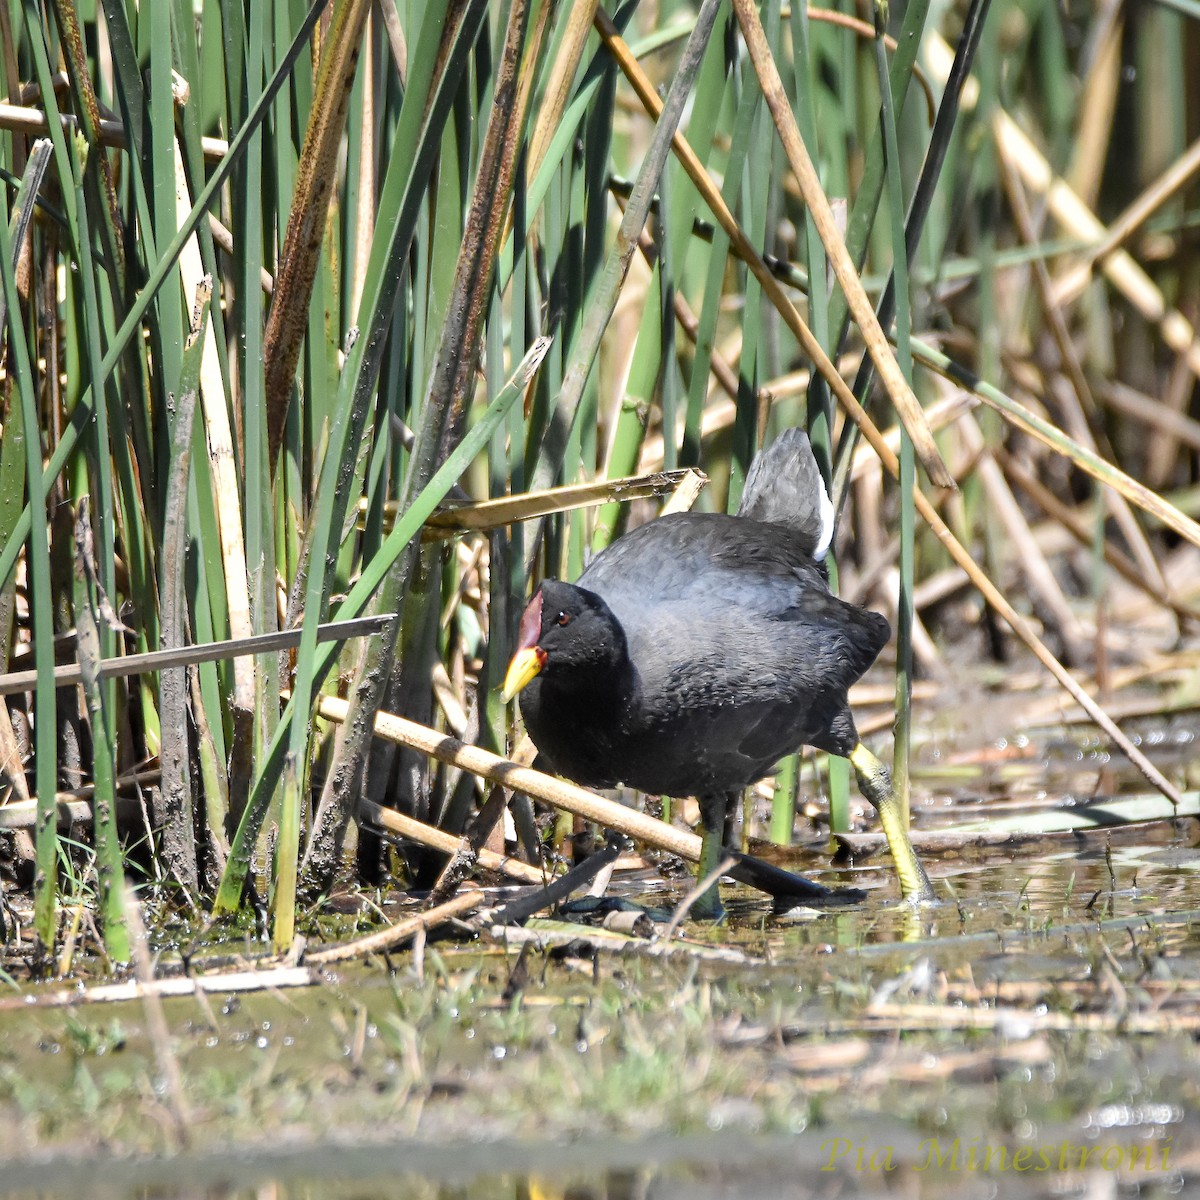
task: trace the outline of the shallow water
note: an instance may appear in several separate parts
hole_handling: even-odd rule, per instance
[[[897,903],[887,856],[835,869],[823,849],[784,852],[781,863],[828,884],[866,888],[868,900],[852,908],[778,910],[747,889],[726,890],[726,923],[685,928],[692,944],[744,950],[751,964],[577,950],[552,953],[441,941],[381,964],[348,966],[313,988],[163,1001],[182,1093],[173,1100],[140,1003],[0,1009],[0,1197],[135,1200],[309,1200],[316,1197],[542,1200],[868,1196],[1171,1196],[1200,1188],[1200,840],[1192,820],[925,857],[944,902],[919,913]],[[1050,776],[1068,792],[1087,795],[1108,763],[1066,744],[1052,754],[974,768],[968,795],[957,767],[951,793],[926,780],[917,823],[928,829],[980,813],[974,797],[1003,792],[1006,809],[1045,805]],[[669,911],[686,887],[647,871],[620,879],[620,893]],[[185,929],[159,930],[166,962],[191,935]],[[359,918],[345,912],[332,936],[348,937]],[[249,932],[239,949],[250,959],[262,951]],[[1114,786],[1137,790],[1136,780],[1116,772]]]
[[[748,892],[730,893],[725,927],[688,929],[696,942],[737,946],[770,964],[745,966],[622,957],[526,955],[521,993],[506,997],[518,954],[431,944],[420,980],[408,955],[396,955],[393,971],[353,966],[316,989],[163,1002],[186,1089],[188,1144],[173,1138],[170,1111],[139,1003],[0,1012],[0,1195],[55,1199],[82,1195],[137,1200],[307,1200],[311,1197],[588,1198],[878,1195],[1168,1195],[1200,1184],[1199,1065],[1194,1028],[1174,1028],[1200,990],[1200,858],[1188,827],[1041,843],[1038,851],[930,863],[934,877],[951,880],[957,898],[921,915],[890,902],[882,886],[852,910],[775,912]],[[1013,1016],[991,1028],[927,1027],[908,1019],[873,1027],[873,1008],[898,1003],[948,1013],[986,997]],[[1042,1028],[1047,1013],[1111,1015],[1116,1004],[1145,1017],[1162,1014],[1152,1034],[1124,1035],[1117,1020],[1095,1030]],[[826,881],[870,883],[871,869],[811,872]],[[656,886],[644,897],[659,905],[673,897]]]

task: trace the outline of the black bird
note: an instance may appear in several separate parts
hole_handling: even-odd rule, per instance
[[[728,808],[745,787],[768,774],[780,759],[807,744],[851,760],[861,789],[879,813],[905,898],[932,899],[931,884],[911,845],[886,767],[861,743],[847,701],[848,688],[870,667],[891,634],[886,618],[832,596],[823,562],[832,535],[833,511],[806,434],[791,428],[753,460],[737,515],[683,513],[661,517],[621,537],[592,561],[575,585],[547,579],[533,595],[520,622],[519,643],[505,678],[504,698],[521,693],[520,708],[532,740],[557,772],[585,786],[608,787],[623,783],[646,793],[698,797],[705,834],[699,876],[710,874],[719,861]],[[698,915],[719,910],[715,887],[698,907]]]

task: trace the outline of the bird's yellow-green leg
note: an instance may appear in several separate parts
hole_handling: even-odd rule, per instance
[[[859,741],[848,757],[855,770],[860,790],[876,809],[891,852],[904,899],[916,902],[931,901],[935,898],[931,883],[912,845],[887,767]]]
[[[701,851],[697,869],[697,882],[701,881],[714,873],[721,863],[724,853],[724,830],[727,802],[725,797],[700,797],[702,840]],[[719,883],[715,880],[692,906],[691,915],[698,920],[718,920],[724,912],[719,893]]]

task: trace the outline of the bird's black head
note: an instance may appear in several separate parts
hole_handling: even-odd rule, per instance
[[[561,581],[547,580],[535,592],[522,616],[517,648],[506,675],[503,698],[507,701],[540,674],[563,684],[576,678],[582,686],[591,686],[610,677],[615,684],[628,666],[626,641],[619,622],[601,597],[593,592]]]

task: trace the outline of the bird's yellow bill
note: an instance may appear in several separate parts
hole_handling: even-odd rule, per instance
[[[508,703],[541,672],[545,659],[545,653],[536,647],[520,648],[513,657],[507,670],[503,686],[502,697],[503,702]]]

